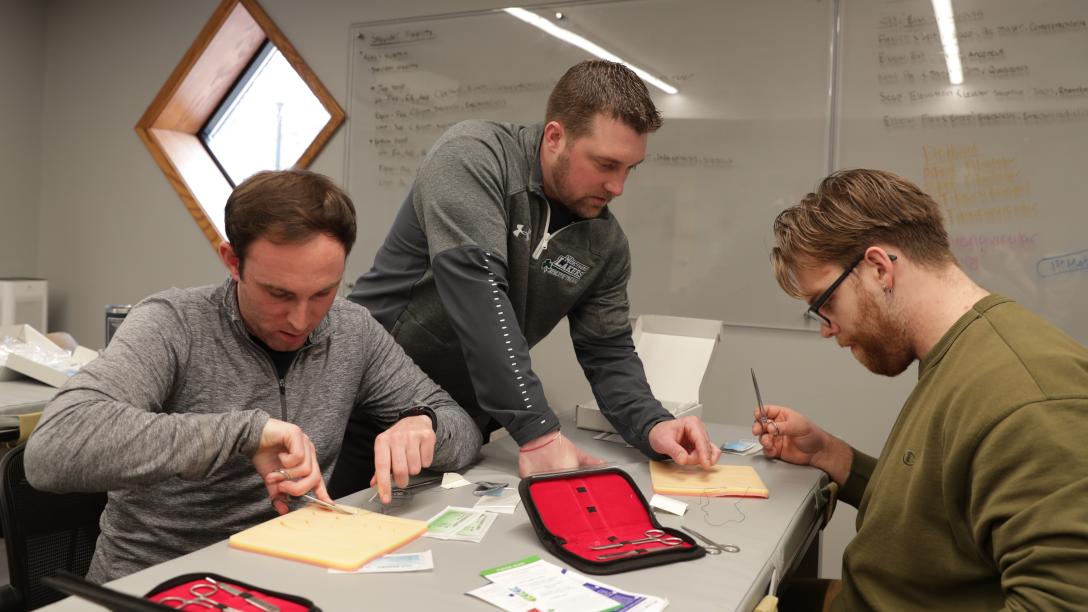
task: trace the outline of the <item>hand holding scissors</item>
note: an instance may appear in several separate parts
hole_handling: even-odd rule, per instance
[[[198,606],[208,608],[217,608],[226,612],[242,612],[242,611],[209,598],[220,591],[218,586],[204,582],[198,582],[190,587],[189,592],[195,598],[187,600],[181,597],[173,596],[162,598],[156,602],[177,609],[183,609],[189,606]]]
[[[621,541],[610,544],[590,547],[590,550],[603,550],[622,547],[628,545],[656,542],[669,547],[682,545],[684,541],[682,538],[675,536],[667,536],[665,531],[658,529],[649,529],[644,532],[646,537],[641,539]]]
[[[312,491],[315,497],[331,502],[326,490],[315,447],[310,439],[297,425],[270,417],[262,430],[259,447],[250,459],[264,482],[273,506],[280,515],[289,512],[286,496],[297,495]]]

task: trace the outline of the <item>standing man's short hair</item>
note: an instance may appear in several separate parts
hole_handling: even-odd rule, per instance
[[[350,253],[356,237],[356,212],[350,197],[330,179],[324,175],[301,169],[257,172],[237,186],[228,199],[225,210],[225,226],[227,239],[239,260],[239,273],[243,268],[246,253],[250,244],[261,237],[277,244],[286,244],[303,242],[318,234],[326,234],[341,243],[346,253]]]
[[[797,268],[832,263],[847,267],[868,247],[878,243],[894,245],[919,264],[936,268],[955,262],[939,205],[916,185],[893,173],[878,170],[856,169],[836,172],[823,179],[814,193],[809,193],[797,204],[781,212],[774,222],[775,245],[771,254],[777,280],[784,291],[794,297],[803,297],[792,272]]]
[[[574,140],[592,132],[594,115],[600,113],[620,121],[640,134],[655,132],[662,124],[661,115],[654,104],[644,83],[633,71],[622,64],[603,60],[587,60],[574,65],[561,77],[549,96],[545,118],[545,122],[558,121]]]

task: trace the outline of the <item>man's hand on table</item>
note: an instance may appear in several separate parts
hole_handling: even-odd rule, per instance
[[[699,465],[705,468],[710,468],[718,462],[722,451],[711,441],[705,426],[699,418],[692,415],[676,419],[661,421],[652,428],[649,435],[649,442],[652,449],[659,453],[667,455],[679,465]]]
[[[392,502],[392,482],[402,489],[408,486],[410,476],[419,474],[423,468],[429,467],[433,461],[436,438],[430,417],[422,415],[403,418],[376,438],[374,452],[374,463],[375,473],[370,482],[370,486],[377,485],[379,496],[384,505]]]

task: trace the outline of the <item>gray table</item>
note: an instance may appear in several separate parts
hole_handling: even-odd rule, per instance
[[[827,477],[820,471],[767,460],[761,456],[739,457],[724,454],[721,464],[753,464],[770,491],[770,499],[706,498],[684,497],[690,508],[682,518],[657,512],[658,519],[669,527],[690,526],[719,542],[740,546],[741,552],[600,577],[602,581],[624,589],[668,598],[672,610],[749,610],[799,561],[816,537],[822,509],[818,494]],[[436,569],[420,573],[331,575],[323,568],[233,549],[225,541],[110,583],[112,588],[140,595],[167,579],[186,573],[217,573],[260,586],[309,597],[326,612],[366,609],[404,609],[496,610],[464,592],[486,584],[479,571],[536,554],[556,564],[564,564],[543,549],[532,528],[522,504],[514,515],[499,515],[481,544],[421,538],[402,548],[402,552],[432,550]],[[648,466],[643,455],[623,445],[592,440],[591,433],[568,428],[567,433],[585,449],[619,465],[633,477],[648,499],[652,494]],[[425,521],[447,505],[473,506],[472,486],[447,491],[434,486],[396,504],[391,514]],[[516,485],[516,447],[509,438],[485,446],[481,462],[463,473],[470,480],[500,480]],[[746,427],[710,425],[711,435],[719,441],[751,435]],[[370,489],[343,498],[344,503],[377,511]],[[70,597],[43,610],[81,610],[98,608]]]
[[[28,379],[0,380],[0,454],[6,453],[8,446],[16,442],[19,437],[18,415],[40,412],[56,393],[57,389],[51,386]]]
[[[0,380],[0,414],[7,415],[17,415],[41,411],[45,406],[57,393],[58,389],[42,383],[28,379]]]

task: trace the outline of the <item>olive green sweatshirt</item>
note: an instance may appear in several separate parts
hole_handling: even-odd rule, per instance
[[[981,300],[954,324],[920,364],[918,383],[900,413],[878,461],[857,452],[842,498],[858,508],[857,535],[844,552],[843,589],[831,606],[836,610],[1088,610],[1088,350],[1053,326],[1007,298],[993,294]]]

